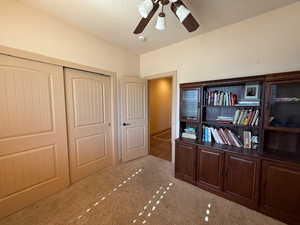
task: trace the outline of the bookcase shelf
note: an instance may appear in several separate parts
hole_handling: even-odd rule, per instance
[[[258,149],[250,149],[241,147],[237,147],[233,146],[220,144],[216,143],[206,142],[201,142],[200,145],[202,147],[206,147],[219,150],[236,153],[240,153],[245,155],[258,156]]]
[[[284,127],[275,127],[268,126],[264,127],[264,130],[274,131],[283,132],[298,133],[300,133],[300,128]]]
[[[215,108],[261,108],[261,106],[245,106],[237,105],[227,106],[211,105],[204,105],[201,107],[206,108],[210,108],[208,107]]]
[[[221,127],[228,128],[233,128],[250,129],[260,129],[260,127],[256,126],[250,126],[242,125],[238,125],[230,123],[220,123],[216,121],[203,121],[202,123],[206,125],[209,125],[214,127],[218,127],[223,128]]]

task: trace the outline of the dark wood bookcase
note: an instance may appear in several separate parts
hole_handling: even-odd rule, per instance
[[[175,168],[175,176],[208,191],[269,215],[290,224],[300,224],[300,102],[300,71],[223,80],[180,84],[180,136],[176,141]],[[225,144],[216,143],[213,137],[209,142],[204,138],[203,127],[210,127],[214,129],[230,130],[240,141],[243,146],[237,147],[229,143]],[[238,124],[220,119],[221,118],[234,118],[237,110],[251,112],[258,112],[259,119],[257,124],[247,123]],[[258,86],[259,93],[256,100],[259,104],[242,105],[235,103],[245,102],[245,87],[251,85]],[[244,131],[249,131],[259,142],[249,148],[245,148],[243,141]],[[211,93],[221,93],[224,104],[213,104],[207,100],[211,97]],[[196,139],[185,138],[182,134],[188,128],[194,128],[196,133]],[[228,104],[229,96],[234,96],[236,102]]]

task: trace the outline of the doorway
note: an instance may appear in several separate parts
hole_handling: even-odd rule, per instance
[[[172,161],[172,113],[173,81],[173,77],[163,77],[161,78],[148,80],[148,107],[149,129],[149,153],[154,156],[158,157],[165,160]]]

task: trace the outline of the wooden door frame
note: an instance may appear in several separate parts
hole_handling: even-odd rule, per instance
[[[0,54],[11,56],[23,59],[29,60],[60,66],[64,68],[70,68],[99,74],[100,75],[109,76],[110,78],[111,98],[111,102],[117,102],[118,98],[117,97],[117,73],[115,72],[109,71],[94,67],[84,65],[64,60],[56,58],[50,57],[35,53],[23,50],[21,50],[1,45],[0,46]],[[120,149],[118,149],[118,121],[117,104],[111,104],[111,117],[112,139],[112,144],[113,166],[118,165],[120,161],[118,156]]]
[[[171,161],[174,165],[175,161],[175,140],[178,135],[179,121],[179,103],[178,105],[179,99],[179,95],[178,97],[179,89],[179,85],[177,81],[177,71],[171,71],[169,72],[168,72],[142,77],[148,81],[151,80],[163,78],[172,77],[172,96],[171,117],[171,139],[172,153],[172,157]],[[150,151],[150,138],[149,113],[149,106],[148,108],[148,148]],[[149,96],[146,98],[149,99]],[[148,100],[147,99],[147,104],[148,104]]]

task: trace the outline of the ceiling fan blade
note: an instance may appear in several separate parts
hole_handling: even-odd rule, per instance
[[[196,20],[192,15],[191,12],[187,17],[182,23],[185,28],[190,32],[192,32],[198,29],[199,28],[199,24]],[[187,8],[184,3],[180,0],[175,1],[177,2],[172,2],[171,7],[172,12],[173,12],[178,19],[179,19],[177,15],[176,16],[176,11],[177,7],[176,4],[179,4],[185,6]]]
[[[138,25],[134,31],[134,34],[139,34],[143,32],[145,28],[148,24],[158,9],[159,7],[159,2],[155,3],[152,10],[149,14],[147,18],[142,18]]]

